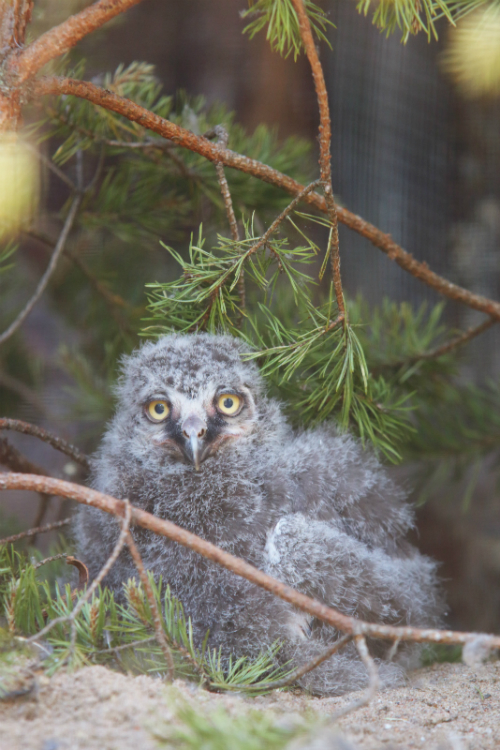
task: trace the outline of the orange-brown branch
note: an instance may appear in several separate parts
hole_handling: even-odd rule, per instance
[[[129,506],[133,523],[176,542],[211,560],[337,629],[355,636],[366,636],[389,640],[459,644],[467,644],[479,637],[487,640],[487,644],[491,649],[500,648],[500,636],[443,630],[400,627],[366,622],[345,615],[299,592],[259,570],[242,559],[236,557],[165,519],[161,519],[135,506]],[[0,490],[13,489],[48,493],[62,497],[66,497],[122,518],[128,506],[126,502],[83,486],[57,479],[27,474],[0,474]]]
[[[91,33],[113,18],[142,1],[140,0],[101,0],[92,4],[80,12],[71,16],[65,21],[49,30],[25,48],[12,56],[8,62],[7,69],[13,81],[18,86],[22,84],[37,73],[46,63],[66,52],[85,36]]]
[[[194,133],[158,116],[130,100],[103,89],[91,83],[67,78],[45,77],[36,81],[31,88],[31,95],[35,97],[47,94],[56,95],[64,94],[77,96],[117,113],[170,140],[182,147],[199,154],[212,162],[219,162],[280,188],[293,195],[298,195],[305,187],[292,178],[258,161],[221,147]],[[368,240],[406,271],[441,294],[500,320],[500,303],[472,292],[449,281],[431,270],[426,263],[417,260],[394,241],[391,236],[347,209],[337,206],[337,212],[339,221]],[[325,197],[310,192],[303,200],[324,213],[329,213]]]
[[[338,310],[340,314],[346,317],[340,269],[340,261],[337,206],[334,200],[331,172],[331,156],[330,152],[331,138],[331,122],[327,90],[322,67],[314,40],[309,20],[302,0],[291,0],[298,17],[301,36],[311,68],[316,92],[320,116],[319,136],[320,154],[319,162],[320,166],[320,172],[327,208],[328,215],[331,225],[331,231],[329,240],[333,281]]]

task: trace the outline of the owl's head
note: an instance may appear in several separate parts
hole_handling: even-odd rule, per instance
[[[259,403],[264,397],[263,383],[257,368],[253,363],[242,360],[242,354],[250,349],[243,341],[227,336],[200,333],[187,335],[168,335],[155,342],[148,342],[123,360],[122,374],[117,389],[119,400],[115,422],[123,439],[127,437],[140,446],[143,456],[151,448],[157,456],[158,449],[164,451],[172,460],[190,464],[198,471],[203,462],[253,432],[259,420]]]

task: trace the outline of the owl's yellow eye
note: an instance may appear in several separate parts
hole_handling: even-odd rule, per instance
[[[218,408],[223,414],[228,415],[235,415],[238,411],[240,407],[241,401],[239,397],[234,394],[221,394],[218,399]]]
[[[169,408],[167,402],[163,400],[156,400],[149,403],[147,407],[147,412],[149,416],[152,420],[157,422],[162,421],[168,416],[169,412]]]

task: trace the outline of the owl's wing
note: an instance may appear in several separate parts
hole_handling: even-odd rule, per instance
[[[403,555],[390,554],[379,548],[372,548],[329,522],[313,520],[302,514],[296,513],[283,516],[268,533],[264,563],[266,572],[306,594],[314,597],[346,614],[374,622],[431,626],[437,622],[442,608],[436,580],[436,564],[411,547],[411,554]]]
[[[405,545],[404,538],[413,524],[413,511],[407,503],[405,491],[398,487],[371,451],[363,448],[360,442],[348,434],[338,435],[332,427],[322,427],[295,435],[281,450],[279,471],[271,477],[269,494],[273,497],[281,493],[281,507],[293,512],[302,514],[312,519],[330,522],[344,529],[347,533],[368,544],[392,551],[404,549]]]

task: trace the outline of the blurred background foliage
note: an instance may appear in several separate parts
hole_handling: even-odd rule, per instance
[[[200,325],[245,336],[269,381],[296,426],[333,418],[373,445],[415,493],[419,510],[419,546],[442,561],[451,605],[451,624],[464,628],[496,630],[500,622],[500,525],[498,516],[500,425],[500,339],[495,326],[467,346],[440,357],[422,357],[483,317],[451,302],[445,303],[361,238],[341,227],[341,262],[350,326],[327,328],[337,315],[325,255],[329,229],[322,218],[298,206],[261,250],[241,260],[291,199],[280,190],[234,170],[225,170],[242,238],[232,241],[214,165],[114,114],[75,98],[63,97],[26,110],[26,132],[39,148],[39,209],[14,237],[4,235],[0,252],[0,330],[5,330],[33,292],[46,267],[71,206],[74,188],[85,193],[65,249],[46,292],[18,332],[0,347],[0,414],[44,425],[92,452],[113,409],[113,387],[119,357],[139,344],[141,337]],[[340,203],[377,225],[434,270],[476,292],[498,299],[500,288],[500,140],[498,135],[500,63],[497,3],[391,0],[374,3],[327,0],[307,5],[316,29],[329,89],[333,123],[332,157],[334,190]],[[80,44],[67,58],[51,65],[53,71],[91,80],[201,135],[221,123],[228,130],[230,148],[267,164],[306,184],[317,176],[317,106],[307,62],[301,54],[289,0],[190,0],[169,4],[148,0]],[[32,498],[3,494],[2,535],[30,525],[37,512]],[[11,441],[51,473],[79,477],[76,466],[22,435]],[[42,1],[36,5],[31,38],[88,4]],[[247,307],[242,323],[236,287],[241,269],[245,272]],[[69,503],[52,502],[46,520],[67,516]]]

